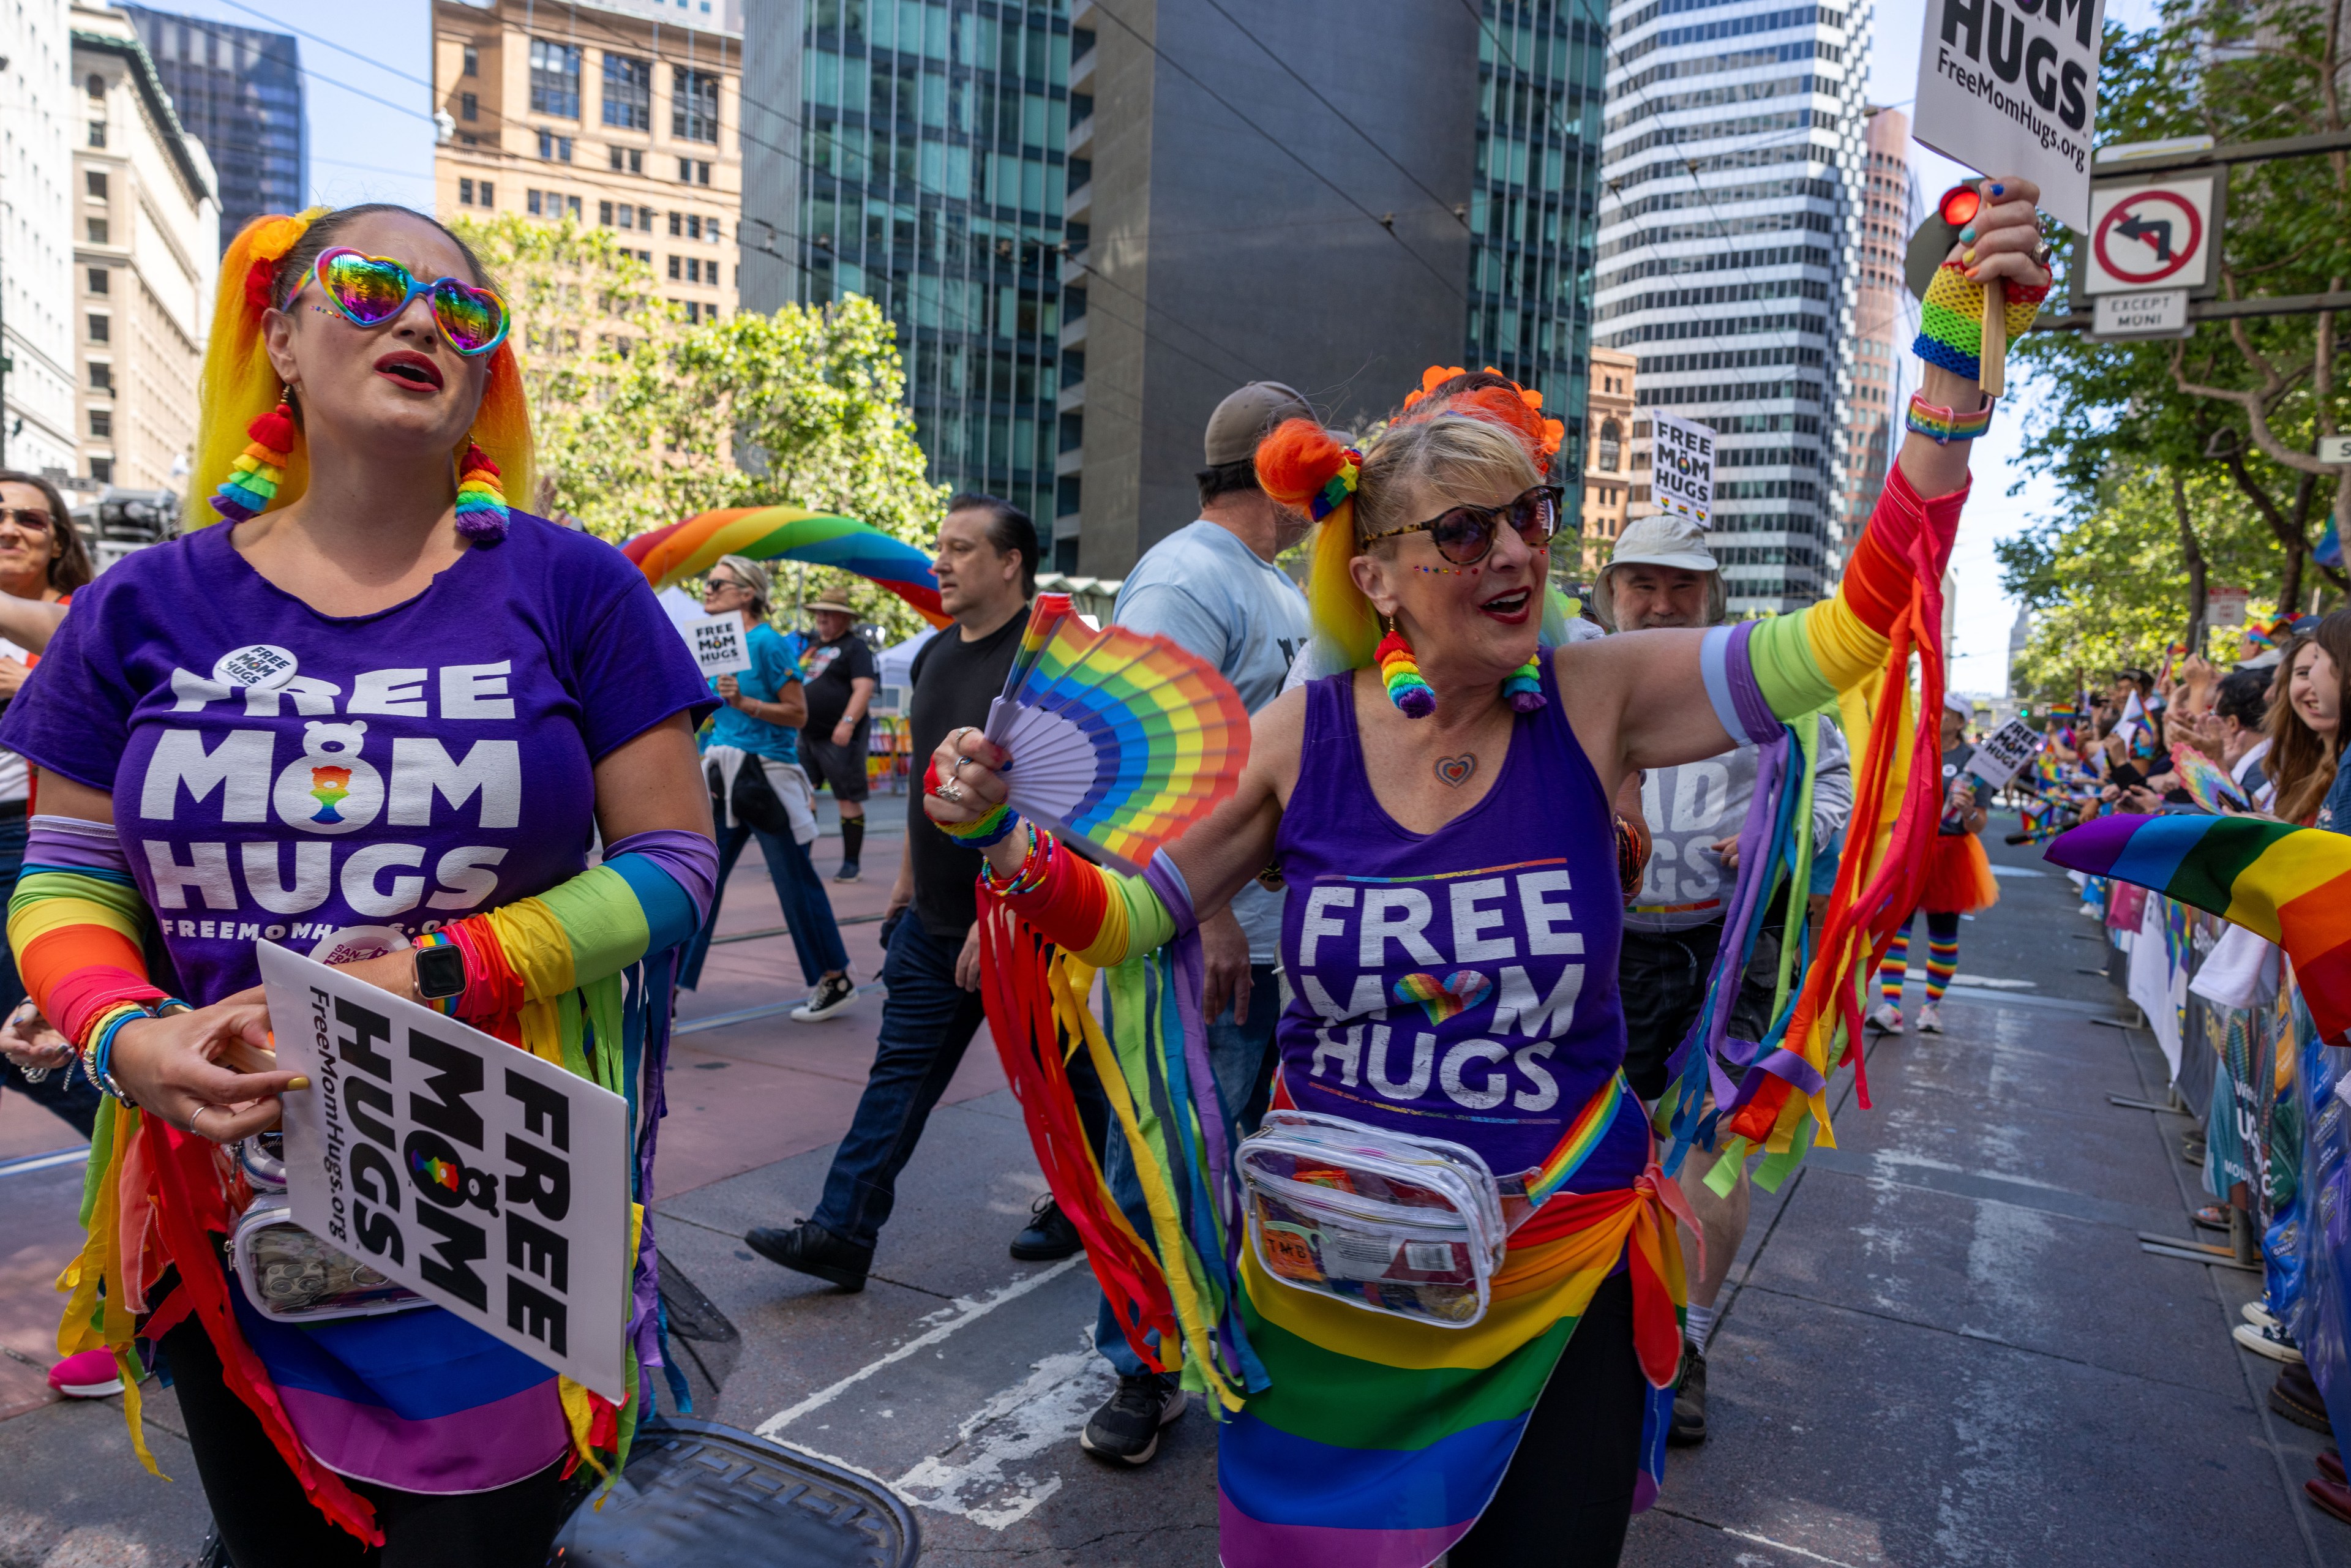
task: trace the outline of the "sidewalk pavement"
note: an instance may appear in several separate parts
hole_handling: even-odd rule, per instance
[[[1710,1353],[1712,1439],[1673,1455],[1661,1504],[1632,1525],[1627,1563],[1790,1568],[1834,1564],[2250,1563],[2351,1565],[2351,1532],[2299,1500],[2317,1437],[2272,1418],[2260,1399],[2275,1370],[2228,1339],[2257,1276],[2142,1252],[2140,1230],[2189,1239],[2197,1176],[2178,1157],[2182,1119],[2112,1105],[2107,1095],[2162,1100],[2162,1065],[2148,1037],[2114,1023],[2126,1006],[2097,974],[2105,951],[2062,876],[1997,843],[2004,901],[1963,928],[1961,973],[2009,984],[1955,988],[1944,1009],[1949,1034],[1878,1040],[1868,1059],[1872,1111],[1844,1096],[1837,1138],[1756,1212]],[[1214,1423],[1196,1406],[1167,1429],[1158,1459],[1143,1471],[1104,1467],[1078,1452],[1073,1435],[1112,1381],[1087,1344],[1094,1291],[1081,1262],[1025,1268],[1003,1250],[1042,1186],[1015,1104],[981,1041],[910,1166],[866,1291],[846,1296],[754,1257],[742,1231],[808,1212],[852,1100],[875,1017],[870,1000],[836,1026],[740,1023],[681,1037],[658,1203],[664,1251],[731,1322],[736,1340],[683,1343],[700,1414],[853,1464],[915,1500],[931,1566],[1018,1562],[1115,1568],[1215,1563]],[[203,1514],[167,1395],[154,1400],[157,1458],[183,1480],[167,1488],[138,1475],[114,1407],[43,1406],[0,1427],[0,1563],[177,1563],[193,1547]],[[37,1319],[30,1265],[70,1196],[37,1175],[0,1180],[1,1312]],[[787,945],[778,939],[722,947],[730,968],[685,1009],[689,1020],[796,993]],[[869,840],[869,882],[836,900],[843,914],[882,906],[881,843]],[[775,924],[738,874],[723,930]],[[853,960],[870,977],[871,925],[850,927]]]

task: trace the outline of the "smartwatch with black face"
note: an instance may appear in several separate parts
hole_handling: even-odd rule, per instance
[[[415,981],[418,994],[428,1000],[439,1000],[458,995],[465,989],[465,956],[462,950],[455,946],[442,945],[416,949]]]

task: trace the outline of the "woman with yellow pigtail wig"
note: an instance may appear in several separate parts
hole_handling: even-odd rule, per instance
[[[522,1564],[544,1562],[572,1470],[610,1471],[625,1453],[659,1362],[649,1189],[674,946],[700,926],[717,858],[691,734],[711,698],[642,575],[611,547],[509,507],[530,485],[531,437],[503,300],[467,246],[428,217],[392,205],[256,218],[225,253],[204,376],[195,479],[181,537],[125,559],[82,592],[0,733],[38,771],[37,805],[7,927],[27,988],[102,1089],[86,1247],[68,1274],[61,1353],[114,1358],[138,1449],[141,1357],[168,1365],[222,1541],[238,1568],[345,1563]],[[628,1092],[633,1209],[611,1216],[635,1239],[626,1396],[616,1406],[439,1307],[386,1288],[367,1256],[440,1254],[458,1292],[485,1277],[416,1222],[423,1184],[443,1178],[434,1200],[494,1207],[497,1187],[450,1141],[428,1158],[374,1145],[393,1101],[368,1082],[363,1032],[341,1073],[356,1223],[333,1242],[289,1225],[275,1134],[284,1099],[319,1092],[275,1064],[256,956],[261,943],[282,944]]]

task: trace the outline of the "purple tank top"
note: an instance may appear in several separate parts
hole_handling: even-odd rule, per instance
[[[1461,1143],[1479,1152],[1499,1177],[1525,1173],[1550,1155],[1580,1109],[1621,1067],[1626,1038],[1616,983],[1622,906],[1611,807],[1562,709],[1548,650],[1541,661],[1547,706],[1517,717],[1500,775],[1479,803],[1430,835],[1409,832],[1381,807],[1365,777],[1349,673],[1310,685],[1300,777],[1279,831],[1279,862],[1287,884],[1281,951],[1293,994],[1277,1029],[1284,1086],[1299,1108]],[[1637,1118],[1619,1117],[1573,1182],[1579,1192],[1626,1186],[1645,1169],[1648,1149]]]

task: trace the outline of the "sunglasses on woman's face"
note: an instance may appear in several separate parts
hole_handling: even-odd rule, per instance
[[[0,507],[0,525],[12,525],[27,532],[48,533],[54,528],[54,519],[50,512],[41,508]]]
[[[401,262],[369,256],[350,247],[335,247],[321,254],[305,285],[315,279],[330,304],[350,322],[362,328],[376,328],[395,319],[419,294],[426,296],[440,335],[461,356],[471,358],[489,353],[506,340],[511,317],[503,299],[496,293],[447,276],[427,284],[419,281]]]
[[[1442,557],[1457,566],[1476,565],[1489,556],[1504,526],[1514,528],[1531,549],[1546,548],[1557,527],[1563,493],[1562,486],[1536,486],[1502,506],[1489,507],[1457,506],[1431,519],[1367,536],[1364,543],[1426,530]]]

